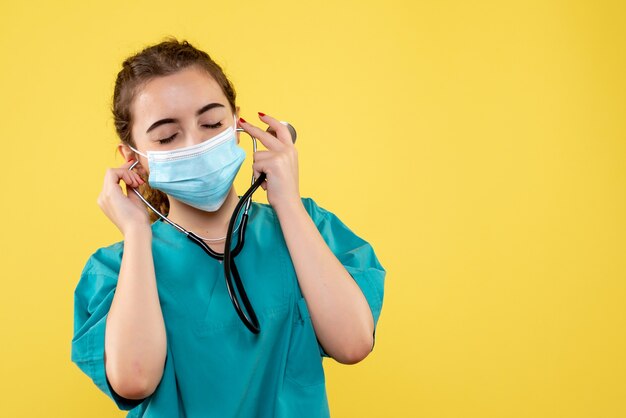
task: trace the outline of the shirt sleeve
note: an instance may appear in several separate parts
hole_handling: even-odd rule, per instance
[[[371,245],[353,232],[333,213],[321,207],[311,198],[301,198],[307,211],[316,225],[321,235],[331,250],[353,278],[363,293],[371,310],[374,322],[374,331],[373,336],[375,344],[376,327],[381,313],[384,293],[384,283],[386,272],[380,263]],[[325,357],[329,356],[318,341],[320,354]]]
[[[122,244],[118,243],[110,247],[99,250],[90,257],[83,270],[74,294],[74,333],[71,345],[71,360],[86,374],[90,377],[99,389],[112,399],[120,410],[131,410],[144,400],[133,400],[120,397],[112,388],[107,378],[105,370],[104,351],[106,321],[116,287],[121,262]]]

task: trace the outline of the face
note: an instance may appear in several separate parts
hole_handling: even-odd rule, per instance
[[[131,105],[132,129],[132,137],[135,142],[135,148],[145,154],[148,150],[170,150],[195,145],[210,139],[234,124],[233,115],[227,99],[217,82],[203,69],[193,66],[169,75],[155,78],[146,83],[137,93]],[[145,157],[136,154],[125,145],[121,151],[127,159],[131,157],[138,158],[145,171],[148,172],[148,164]]]

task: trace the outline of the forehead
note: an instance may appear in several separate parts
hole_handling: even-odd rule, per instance
[[[150,123],[162,118],[176,118],[188,115],[194,115],[197,110],[208,103],[217,102],[227,105],[227,100],[219,85],[204,69],[193,66],[169,75],[153,78],[140,87],[131,105],[131,113],[136,124]]]

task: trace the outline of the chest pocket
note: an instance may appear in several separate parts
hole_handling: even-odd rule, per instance
[[[287,359],[285,375],[286,379],[300,386],[306,387],[311,386],[321,385],[325,383],[325,376],[318,341],[312,323],[305,298],[303,298],[298,288],[297,295],[297,307],[292,328],[292,334]]]

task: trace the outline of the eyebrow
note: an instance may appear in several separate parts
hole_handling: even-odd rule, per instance
[[[155,122],[147,129],[146,133],[148,133],[154,129],[162,125],[172,123],[177,123],[178,119],[169,118],[165,118]],[[209,103],[201,108],[196,112],[196,116],[199,116],[204,113],[211,109],[218,107],[226,107],[220,103]]]

